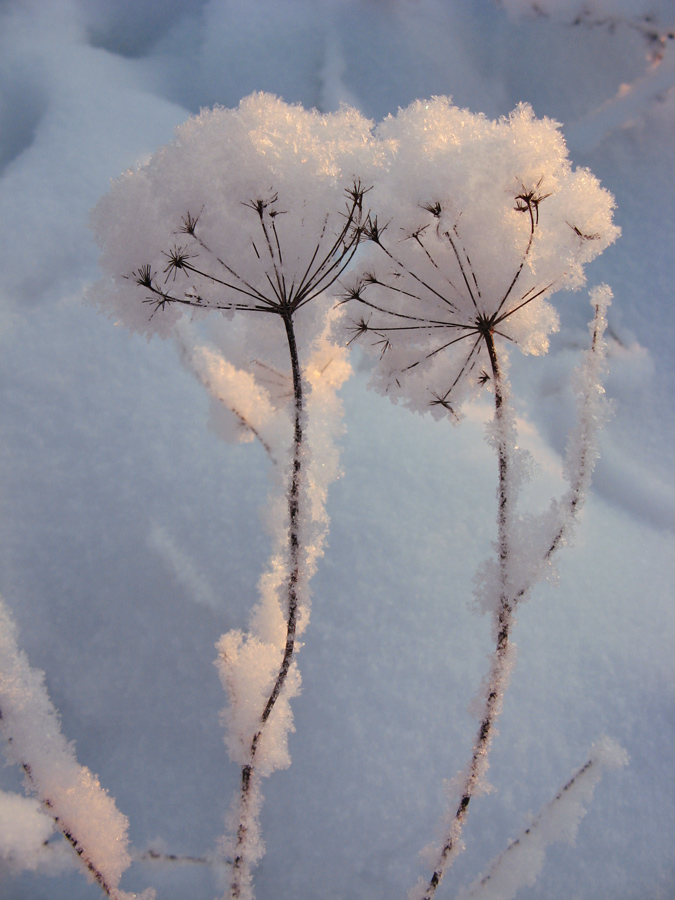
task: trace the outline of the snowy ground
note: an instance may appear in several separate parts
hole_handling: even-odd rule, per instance
[[[492,758],[493,793],[472,803],[464,853],[441,889],[446,898],[471,881],[559,789],[601,734],[613,736],[630,754],[631,764],[600,782],[575,846],[553,845],[538,884],[518,897],[578,900],[667,900],[675,897],[673,754],[675,328],[670,310],[673,296],[675,69],[671,39],[658,66],[646,58],[656,48],[630,23],[607,26],[511,18],[495,3],[272,0],[263,3],[87,0],[0,2],[0,349],[0,589],[19,624],[22,646],[46,678],[66,735],[130,819],[133,846],[196,855],[211,852],[240,773],[226,756],[218,714],[225,701],[212,660],[220,633],[245,624],[270,547],[261,520],[269,485],[267,456],[258,444],[226,445],[208,430],[208,397],[180,364],[172,344],[132,337],[81,303],[83,287],[98,277],[87,212],[117,175],[170,139],[173,127],[206,104],[234,105],[254,89],[329,111],[344,99],[377,120],[418,97],[450,93],[458,104],[498,117],[523,100],[563,123],[575,164],[588,166],[616,196],[623,237],[589,268],[589,283],[609,282],[615,293],[608,391],[618,403],[574,547],[560,555],[560,584],[541,588],[518,616],[518,666],[507,697]],[[489,624],[468,610],[475,567],[489,554],[494,534],[495,461],[482,436],[488,408],[472,408],[460,429],[413,415],[366,390],[365,362],[355,357],[356,376],[344,388],[343,476],[330,492],[330,544],[314,581],[312,620],[300,658],[304,692],[294,703],[297,733],[291,737],[292,766],[268,780],[263,818],[267,854],[255,877],[259,899],[400,898],[426,869],[417,852],[433,838],[443,809],[442,783],[465,764],[477,723],[468,708],[488,665]],[[585,339],[586,295],[559,298],[563,327],[548,358],[512,364],[524,442],[540,462],[541,476],[528,495],[535,508],[561,489],[559,466],[572,408],[568,377]],[[197,864],[136,864],[122,880],[127,891],[156,885],[159,900],[212,898],[220,888],[212,868]],[[79,875],[18,874],[1,864],[0,893],[11,900],[80,900],[101,894]],[[0,788],[20,790],[20,774],[7,767]],[[674,27],[673,2],[661,2],[658,20]]]

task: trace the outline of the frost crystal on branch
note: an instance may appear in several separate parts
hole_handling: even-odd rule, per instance
[[[580,822],[585,815],[595,788],[606,770],[615,770],[628,764],[628,755],[617,743],[604,736],[592,746],[588,759],[570,778],[556,795],[521,833],[501,854],[492,861],[485,873],[467,889],[460,891],[459,900],[513,900],[522,887],[533,885],[544,864],[547,845],[560,841],[574,843]]]
[[[118,888],[120,878],[131,862],[128,850],[128,820],[117,809],[113,800],[101,786],[96,776],[86,767],[77,762],[73,747],[65,739],[60,729],[59,717],[46,691],[43,673],[32,668],[25,655],[17,646],[15,625],[4,603],[0,597],[0,732],[5,742],[4,751],[8,761],[22,768],[27,790],[39,799],[44,814],[49,816],[76,854],[80,864],[88,876],[97,882],[106,896],[119,900],[132,897]]]

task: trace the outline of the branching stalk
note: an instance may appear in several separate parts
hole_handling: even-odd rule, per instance
[[[459,804],[447,831],[437,865],[421,900],[430,900],[458,852],[460,838],[468,813],[468,807],[487,765],[487,757],[506,686],[510,635],[516,606],[532,587],[532,578],[516,592],[509,592],[509,560],[510,554],[509,523],[514,499],[509,488],[510,444],[508,433],[509,423],[507,391],[494,339],[494,331],[487,322],[482,332],[491,365],[495,407],[495,427],[498,461],[498,516],[499,602],[496,613],[497,639],[489,676],[485,708],[473,749]],[[579,403],[579,458],[576,470],[571,475],[571,488],[567,497],[567,509],[563,511],[562,520],[549,546],[542,555],[542,562],[549,560],[563,542],[583,501],[593,462],[591,455],[593,432],[598,426],[591,414],[592,392],[602,390],[596,381],[586,380]],[[591,345],[587,358],[587,363],[604,350],[602,342],[606,324],[603,307],[595,303]],[[572,786],[578,777],[591,767],[590,760],[563,789],[560,796]]]
[[[259,250],[252,236],[251,241],[255,259],[251,261],[269,286],[264,291],[238,273],[244,261],[239,260],[235,267],[212,250],[197,230],[199,216],[185,215],[181,230],[192,242],[185,246],[174,245],[165,255],[164,284],[160,283],[150,264],[143,265],[129,276],[149,294],[144,301],[154,306],[154,313],[173,303],[197,308],[270,313],[282,318],[290,357],[293,388],[293,440],[290,482],[288,490],[288,571],[286,577],[286,641],[279,669],[250,742],[241,774],[237,828],[232,864],[230,898],[241,898],[249,888],[254,854],[253,826],[257,819],[259,802],[257,757],[261,739],[273,710],[284,689],[294,656],[299,603],[298,592],[301,557],[301,513],[303,430],[303,382],[293,318],[298,311],[332,285],[348,266],[357,248],[362,235],[363,197],[367,190],[357,181],[346,191],[347,201],[344,220],[336,234],[328,233],[326,216],[314,250],[306,267],[292,276],[284,270],[283,229],[277,227],[276,219],[285,213],[277,208],[278,194],[273,194],[268,200],[258,197],[242,204],[256,214]],[[206,281],[226,291],[225,298],[203,297],[192,279]],[[201,250],[226,271],[227,279],[217,277],[199,259]],[[180,273],[190,279],[189,287],[181,293],[173,285]]]
[[[259,793],[257,787],[260,780],[257,763],[260,740],[277,701],[283,692],[293,659],[298,616],[298,583],[300,576],[301,540],[300,536],[303,433],[303,384],[293,319],[298,310],[332,285],[349,264],[358,246],[362,233],[363,197],[367,190],[357,181],[346,191],[347,203],[343,222],[335,235],[327,231],[328,213],[324,221],[315,248],[306,267],[291,278],[284,268],[283,229],[277,227],[277,218],[285,213],[277,208],[278,195],[274,193],[269,199],[255,198],[242,204],[255,213],[260,231],[256,240],[251,237],[255,266],[269,286],[263,291],[240,274],[241,259],[235,267],[211,249],[198,231],[199,216],[185,215],[181,230],[192,242],[185,246],[175,246],[163,255],[167,258],[162,285],[148,263],[130,275],[149,294],[144,301],[154,306],[155,312],[173,303],[205,309],[272,313],[283,320],[290,358],[293,387],[293,442],[290,482],[288,490],[288,571],[286,577],[286,641],[279,669],[249,745],[246,761],[241,770],[238,822],[232,863],[231,898],[240,898],[250,885],[253,856],[253,826],[258,814]],[[235,294],[216,299],[203,297],[191,281],[196,277]],[[227,279],[217,277],[199,260],[200,250],[226,271]],[[180,272],[191,280],[188,288],[181,293],[172,286]],[[261,437],[237,410],[232,410],[256,436]]]

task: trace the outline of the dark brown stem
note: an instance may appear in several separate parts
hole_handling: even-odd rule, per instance
[[[488,683],[488,691],[483,715],[474,744],[461,798],[447,832],[437,865],[421,900],[431,900],[445,873],[453,861],[468,813],[469,805],[487,765],[487,756],[504,692],[509,646],[510,632],[513,620],[513,605],[507,593],[507,570],[509,558],[508,523],[510,498],[508,488],[509,457],[505,418],[507,405],[502,374],[492,332],[487,330],[484,335],[492,368],[495,402],[499,482],[498,491],[498,544],[500,575],[500,595],[497,616],[497,636]]]
[[[118,896],[117,890],[108,884],[105,877],[88,857],[84,847],[70,830],[64,825],[59,816],[55,811],[53,803],[49,798],[41,795],[29,763],[24,762],[20,764],[28,784],[38,797],[47,814],[54,822],[57,828],[72,848],[93,880],[98,883],[105,895],[113,900]],[[8,742],[12,744],[12,737],[7,737]],[[0,720],[2,720],[2,714],[0,710]]]
[[[302,466],[301,457],[303,434],[303,390],[301,370],[291,312],[283,312],[282,317],[284,322],[290,354],[293,382],[294,416],[293,459],[288,499],[289,519],[289,566],[287,588],[287,634],[283,658],[273,687],[261,716],[259,726],[252,739],[247,763],[242,769],[239,824],[232,868],[231,896],[237,899],[241,894],[243,877],[247,868],[246,850],[247,828],[246,822],[256,775],[255,762],[260,739],[267,722],[284,686],[291,664],[295,646],[298,606],[297,588],[299,576],[300,536],[300,501]]]

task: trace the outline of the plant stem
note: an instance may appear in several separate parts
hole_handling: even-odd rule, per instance
[[[290,354],[293,383],[294,412],[293,455],[290,484],[288,494],[289,526],[289,565],[287,587],[287,632],[283,658],[273,687],[261,716],[259,726],[252,739],[249,751],[249,761],[242,769],[239,822],[232,870],[231,891],[232,898],[240,898],[243,878],[248,868],[246,854],[247,822],[253,784],[256,779],[255,760],[260,738],[283,687],[290,668],[295,646],[298,606],[297,587],[299,576],[300,539],[299,532],[302,464],[301,457],[303,434],[303,388],[301,371],[291,311],[285,311],[281,313],[284,322]]]
[[[445,873],[457,854],[462,831],[468,814],[468,807],[487,765],[487,758],[496,720],[504,694],[509,645],[510,632],[513,620],[513,605],[507,593],[507,572],[509,557],[508,522],[510,500],[508,486],[509,454],[505,418],[507,403],[505,387],[491,330],[484,335],[492,368],[495,402],[495,420],[497,435],[498,469],[499,478],[498,491],[498,543],[500,574],[500,594],[498,610],[496,614],[497,635],[495,652],[492,657],[485,708],[474,744],[470,761],[462,790],[462,795],[453,818],[449,825],[437,865],[421,900],[431,900]]]
[[[566,512],[549,545],[542,557],[543,562],[550,560],[567,539],[573,527],[575,519],[584,503],[595,461],[591,449],[594,438],[600,425],[592,416],[593,391],[603,391],[601,381],[597,380],[591,385],[585,383],[578,409],[580,454],[576,469],[570,473],[569,481],[570,487],[566,501]],[[605,311],[595,304],[591,345],[586,358],[593,357],[603,360],[605,355],[603,343],[606,326]],[[529,581],[520,587],[514,595],[514,603],[518,603],[527,593],[533,584]]]
[[[30,787],[36,794],[40,802],[63,836],[73,849],[91,877],[101,888],[106,896],[115,899],[118,895],[117,890],[108,884],[105,877],[94,864],[89,857],[84,847],[69,829],[64,825],[59,816],[55,811],[53,802],[47,797],[42,796],[29,763],[22,761],[21,766]],[[12,744],[12,737],[7,737],[8,742]],[[0,720],[2,720],[2,714],[0,710]]]

